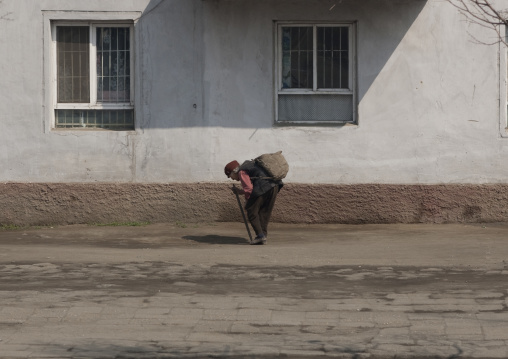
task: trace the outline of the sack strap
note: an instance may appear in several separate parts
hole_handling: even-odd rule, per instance
[[[252,179],[264,179],[278,181],[274,178],[276,177],[249,177]]]

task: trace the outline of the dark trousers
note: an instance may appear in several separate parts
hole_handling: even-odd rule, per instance
[[[267,235],[267,228],[276,199],[278,193],[279,187],[275,185],[271,190],[264,194],[258,197],[254,198],[249,198],[246,204],[245,208],[247,212],[248,218],[257,236],[262,235],[262,234]]]

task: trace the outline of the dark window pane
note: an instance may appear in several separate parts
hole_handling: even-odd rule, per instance
[[[125,50],[127,49],[126,44],[126,30],[128,29],[123,28],[119,28],[118,31],[118,50]]]
[[[82,27],[80,30],[80,40],[79,51],[86,52],[88,51],[89,43],[89,28],[85,27]]]
[[[343,28],[341,28],[341,45],[340,49],[344,51],[348,51],[349,49],[349,29],[345,27]]]
[[[291,49],[291,28],[283,27],[282,30],[282,51],[285,52],[289,52]]]
[[[62,67],[63,71],[61,74],[62,76],[67,78],[71,78],[73,74],[73,52],[71,51],[67,51],[63,53],[63,60]]]
[[[71,37],[71,45],[70,50],[73,51],[80,51],[80,33],[79,28],[74,27],[70,27]]]
[[[336,121],[345,122],[352,122],[354,118],[353,113],[353,95],[341,95],[319,94],[310,96],[305,94],[291,94],[289,95],[280,95],[278,98],[278,122],[300,122],[304,121],[332,122]]]
[[[109,51],[110,49],[111,41],[111,37],[110,28],[98,28],[97,30],[101,29],[101,38],[102,48],[100,48],[104,51]]]
[[[134,115],[133,110],[55,110],[56,128],[100,128],[112,130],[134,130]]]
[[[341,69],[341,52],[339,51],[333,51],[332,54],[332,67],[334,70],[331,74],[331,83],[330,87],[333,88],[342,88],[341,83],[341,79],[342,71],[335,71],[335,69]]]
[[[102,60],[103,62],[102,53],[100,52],[97,53],[96,66],[97,76],[99,76],[99,77],[103,75],[102,72]]]
[[[98,52],[97,67],[101,69],[97,71],[98,97],[98,102],[130,102],[130,92],[119,89],[118,84],[122,81],[123,87],[130,78],[130,60],[129,37],[129,27],[121,28],[113,27],[111,28],[99,28],[103,45],[103,51]]]
[[[60,103],[86,103],[90,101],[89,78],[89,28],[86,26],[57,26],[57,101]]]
[[[117,51],[118,49],[118,29],[116,28],[111,28],[111,50],[113,51]]]
[[[87,76],[85,76],[80,78],[80,92],[82,96],[88,98],[89,96],[89,88],[90,90],[89,77]]]
[[[89,65],[89,57],[80,57],[80,68],[79,73],[81,77],[89,77],[90,66]]]
[[[129,51],[130,49],[130,32],[129,28],[125,28],[126,41],[125,44],[125,50]]]
[[[127,51],[125,53],[125,74],[126,76],[130,76],[130,53],[131,52]]]
[[[299,83],[300,87],[305,88],[311,88],[313,84],[309,81],[312,79],[312,58],[308,52],[300,55],[300,74],[299,79],[300,79]]]
[[[71,72],[71,76],[75,77],[79,77],[81,74],[80,75],[81,65],[81,57],[79,52],[72,52],[71,57],[72,67]]]
[[[118,53],[118,75],[120,76],[124,76],[127,74],[126,71],[126,53],[123,51],[122,51]]]
[[[103,100],[103,78],[101,77],[100,76],[97,80],[97,100],[98,102],[102,102]]]
[[[312,51],[312,33],[313,31],[311,27],[303,27],[305,28],[300,28],[301,44],[302,42],[301,50],[306,51]]]
[[[96,35],[96,41],[97,51],[102,51],[103,49],[103,35],[102,33],[103,29],[101,28],[97,28]]]
[[[57,87],[58,85],[57,92],[57,97],[59,102],[63,102],[59,99],[64,99],[69,97],[69,95],[70,94],[66,93],[66,82],[64,78],[62,77],[57,79]]]
[[[329,51],[333,49],[333,35],[332,28],[328,27],[325,27],[324,30],[324,37],[322,40],[324,44],[324,47],[325,51]]]
[[[291,50],[298,50],[299,48],[299,38],[300,28],[298,27],[292,27],[291,30],[291,38],[290,36],[291,44]]]
[[[111,55],[111,76],[118,76],[118,52],[112,52]]]
[[[126,77],[125,80],[125,92],[126,90],[125,98],[124,102],[129,102],[130,100],[130,77]]]
[[[102,54],[102,76],[109,76],[110,72],[110,54],[109,52],[105,52],[103,53]]]
[[[103,101],[110,101],[110,95],[109,97],[110,91],[110,81],[109,77],[103,77],[103,98],[102,96]]]
[[[292,86],[290,87],[294,87],[298,88],[299,86],[299,58],[298,54],[299,55],[297,51],[292,51],[291,54],[291,82]]]
[[[341,79],[340,88],[349,88],[349,54],[346,52],[341,52]]]
[[[96,113],[96,125],[98,128],[102,128],[104,126],[103,123],[103,117],[104,111],[95,111]]]
[[[317,64],[318,88],[349,88],[349,68],[348,31],[348,27],[318,27],[317,34],[318,49],[320,49],[317,54],[318,63]]]
[[[103,122],[104,126],[108,126],[111,122],[110,119],[111,111],[103,111]]]
[[[126,125],[130,125],[133,126],[134,124],[133,115],[133,111],[124,111],[124,113],[125,121]]]
[[[71,34],[71,29],[67,27],[57,27],[57,50],[60,51],[71,51],[71,47],[72,43],[71,38],[72,32]]]
[[[118,88],[117,84],[118,78],[116,77],[111,77],[110,80],[110,101],[113,102],[117,102],[118,100]]]
[[[96,125],[96,111],[87,111],[88,115],[87,127],[95,127]]]
[[[282,54],[282,72],[281,77],[282,88],[312,88],[313,76],[312,64],[313,32],[312,27],[304,26],[306,27],[281,27],[282,32],[281,37],[283,53]]]
[[[322,40],[325,36],[325,28],[321,27],[318,27],[317,30],[317,40],[318,38],[317,45],[317,50],[320,51],[324,51],[324,43]]]
[[[118,96],[117,100],[120,102],[124,102],[126,100],[125,95],[126,97],[125,84],[125,79],[124,77],[120,77],[118,80],[118,90],[117,92]]]

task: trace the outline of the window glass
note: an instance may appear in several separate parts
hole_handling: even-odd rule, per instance
[[[74,26],[67,26],[65,27],[57,27],[57,64],[58,102],[63,103],[88,103],[90,100],[90,90],[89,63],[89,28],[85,26],[76,27]]]
[[[97,102],[130,102],[130,63],[129,40],[129,28],[119,28],[97,27]]]
[[[282,88],[312,88],[313,80],[313,44],[312,35],[313,37],[312,27],[282,27]]]
[[[348,88],[349,82],[349,68],[348,27],[317,27],[317,70],[318,88]]]
[[[326,94],[321,95],[319,94],[310,96],[302,94],[293,94],[289,95],[280,96],[278,105],[279,113],[278,121],[285,122],[311,122],[313,121],[327,123],[338,121],[345,122],[349,122],[353,121],[353,107],[352,96],[348,95],[337,96]]]
[[[56,110],[56,127],[61,128],[77,128],[81,127],[94,128],[101,128],[113,130],[129,130],[134,127],[133,112],[132,110]]]

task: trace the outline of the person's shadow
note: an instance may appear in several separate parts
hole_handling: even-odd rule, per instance
[[[223,244],[238,245],[242,245],[249,244],[249,242],[246,238],[240,237],[223,236],[215,235],[207,235],[205,236],[183,236],[182,238],[186,240],[202,243],[209,244]]]

